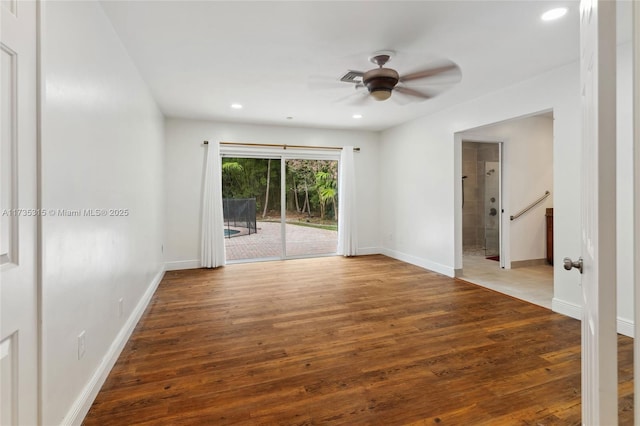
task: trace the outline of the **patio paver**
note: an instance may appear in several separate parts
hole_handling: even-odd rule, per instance
[[[239,235],[229,238],[225,238],[226,260],[237,260],[267,258],[280,258],[282,254],[281,237],[281,227],[280,223],[257,221],[258,232],[250,235]],[[337,231],[295,225],[286,223],[285,227],[287,240],[287,256],[323,255],[335,253],[337,248]]]

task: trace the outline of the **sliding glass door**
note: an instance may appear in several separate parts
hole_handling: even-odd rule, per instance
[[[335,254],[337,247],[338,186],[338,161],[334,159],[293,158],[289,156],[279,155],[271,158],[259,156],[224,156],[222,160],[222,178],[226,257],[227,261],[245,261],[305,257]]]
[[[283,252],[281,225],[281,205],[280,201],[281,183],[281,167],[282,161],[278,158],[253,158],[223,157],[222,162],[222,186],[223,208],[226,256],[227,261],[280,258]]]
[[[286,232],[285,244],[287,257],[305,257],[332,254],[336,253],[337,245],[338,181],[338,160],[328,160],[287,159],[286,163],[286,188],[285,201]]]

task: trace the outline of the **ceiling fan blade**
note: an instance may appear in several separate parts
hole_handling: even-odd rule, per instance
[[[362,92],[358,90],[355,90],[345,96],[343,96],[332,101],[334,103],[341,103],[356,97],[362,94]]]
[[[361,71],[352,70],[348,70],[346,74],[339,79],[340,81],[352,83],[356,81],[362,81],[362,77],[363,77],[365,73]]]
[[[349,70],[345,75],[339,78],[316,75],[309,76],[307,84],[308,88],[312,90],[335,89],[348,87],[349,84],[353,84],[357,88],[362,85],[362,77],[364,72],[353,70]]]
[[[395,92],[397,92],[408,95],[424,99],[429,99],[437,95],[437,93],[431,92],[433,93],[428,93],[424,91],[418,91],[418,90],[402,86],[396,86],[394,89]]]
[[[430,68],[404,75],[400,77],[399,81],[402,82],[414,81],[431,77],[445,77],[448,83],[457,83],[461,78],[461,74],[459,66],[453,62],[447,61],[446,63],[442,63]]]
[[[327,77],[310,77],[307,83],[307,87],[311,90],[341,89],[349,88],[348,83],[343,82],[338,79]]]
[[[402,91],[398,94],[392,94],[391,98],[390,99],[397,104],[401,106],[403,106],[415,101],[419,101],[422,99],[415,98],[410,96],[402,95]]]
[[[368,92],[369,91],[358,91],[359,96],[355,98],[354,99],[353,101],[347,103],[350,105],[357,106],[363,105],[369,102],[370,100],[370,96]]]

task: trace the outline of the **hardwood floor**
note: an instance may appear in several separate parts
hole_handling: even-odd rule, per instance
[[[85,419],[85,425],[179,424],[210,425],[240,424],[253,425],[306,425],[319,424],[364,425],[580,425],[580,322],[554,313],[547,309],[382,256],[366,256],[354,258],[335,257],[232,265],[216,270],[169,271]],[[620,424],[632,424],[632,339],[620,336]]]

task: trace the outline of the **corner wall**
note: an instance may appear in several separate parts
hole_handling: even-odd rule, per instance
[[[164,127],[163,117],[97,1],[70,2],[42,2],[42,76],[41,206],[56,213],[42,218],[42,375],[43,425],[80,423],[162,276]],[[78,335],[85,331],[85,353],[79,357]]]
[[[338,130],[286,127],[192,120],[172,118],[166,120],[166,175],[166,233],[165,256],[167,269],[199,268],[200,250],[200,223],[204,157],[205,153],[202,142],[206,140],[217,141],[326,146],[360,146],[361,151],[355,154],[358,220],[358,253],[363,254],[380,253],[378,207],[382,195],[378,189],[380,182],[378,164],[379,137],[377,133],[364,131]]]

